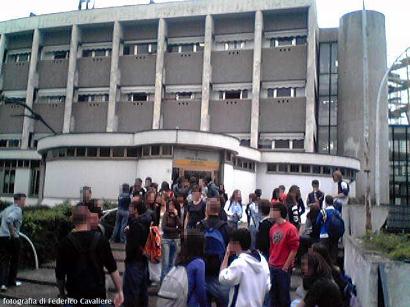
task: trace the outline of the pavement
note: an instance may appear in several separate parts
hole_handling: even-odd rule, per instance
[[[41,305],[46,306],[57,306],[57,304],[53,304],[48,299],[57,298],[58,292],[56,284],[54,271],[55,267],[55,262],[51,262],[43,265],[37,270],[26,269],[18,272],[18,280],[22,282],[22,286],[10,288],[5,292],[0,292],[0,306],[19,306],[19,302],[23,306],[37,306]],[[111,247],[113,251],[114,259],[116,260],[118,269],[121,276],[123,275],[124,270],[125,248],[124,244],[111,243]],[[292,300],[295,296],[295,290],[301,283],[300,272],[296,271],[292,276],[291,283],[291,294]],[[148,292],[149,296],[149,307],[153,307],[156,306],[158,287],[150,287]],[[107,273],[106,277],[107,297],[112,299],[115,293],[113,284],[109,275]],[[9,301],[12,300],[18,300],[18,299],[26,301]],[[46,301],[41,301],[41,299],[46,299]]]

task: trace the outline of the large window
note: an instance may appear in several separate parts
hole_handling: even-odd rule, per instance
[[[83,50],[82,55],[84,57],[107,57],[111,56],[111,48],[103,48],[99,49],[87,49]]]
[[[318,153],[337,154],[337,102],[338,80],[338,76],[337,43],[333,42],[320,44],[319,68],[319,96],[317,104],[318,144]]]
[[[19,63],[28,62],[30,61],[30,57],[31,53],[29,52],[20,52],[22,53],[17,53],[9,54],[7,58],[7,62],[10,63]]]
[[[157,44],[155,43],[135,43],[137,44],[126,43],[125,45],[124,43],[123,54],[126,55],[137,55],[152,54],[156,54],[157,50]]]

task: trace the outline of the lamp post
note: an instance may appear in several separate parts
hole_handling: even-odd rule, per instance
[[[394,65],[403,55],[410,51],[410,47],[408,47],[395,59],[392,65],[388,67],[380,83],[377,96],[376,105],[376,111],[375,134],[376,132],[375,141],[375,196],[376,206],[380,206],[380,141],[379,134],[380,120],[379,116],[380,108],[380,101],[383,89],[387,80],[389,73],[391,72]]]

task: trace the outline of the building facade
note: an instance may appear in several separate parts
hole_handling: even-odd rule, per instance
[[[299,184],[304,196],[309,192],[311,179],[319,179],[326,194],[336,191],[330,176],[333,170],[340,169],[351,184],[352,196],[363,197],[365,188],[363,177],[363,100],[371,107],[386,65],[384,15],[367,10],[367,34],[364,39],[371,48],[363,49],[361,12],[353,12],[342,17],[340,27],[335,29],[318,29],[315,2],[310,0],[282,1],[207,0],[128,6],[51,14],[0,22],[0,88],[5,98],[0,106],[0,193],[5,198],[18,191],[29,193],[32,201],[50,204],[66,199],[79,199],[81,185],[91,185],[96,198],[116,199],[121,183],[132,183],[136,177],[151,176],[155,182],[170,181],[179,176],[213,176],[217,182],[224,183],[228,194],[238,187],[245,196],[257,187],[262,188],[264,197],[270,197],[273,186]],[[39,121],[20,116],[25,110],[20,106],[3,102],[12,100],[23,102],[44,118],[56,134]],[[367,86],[370,96],[365,100],[362,79],[364,68],[361,64],[365,49],[371,70]],[[386,130],[386,146],[381,146],[380,160],[388,167],[387,120],[380,127]],[[382,202],[388,202],[388,184],[382,180]],[[369,117],[371,124],[376,115],[372,112]],[[374,164],[374,150],[369,154]]]

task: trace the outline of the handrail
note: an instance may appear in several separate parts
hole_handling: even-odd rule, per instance
[[[35,263],[35,269],[37,270],[39,269],[39,265],[37,253],[34,245],[32,242],[24,233],[20,232],[19,231],[19,235],[27,241],[31,247],[33,251]]]
[[[111,209],[103,210],[103,215],[100,220],[101,221],[103,221],[106,217],[106,215],[107,217],[109,213],[110,215],[110,213],[118,210],[118,208],[113,208]]]

